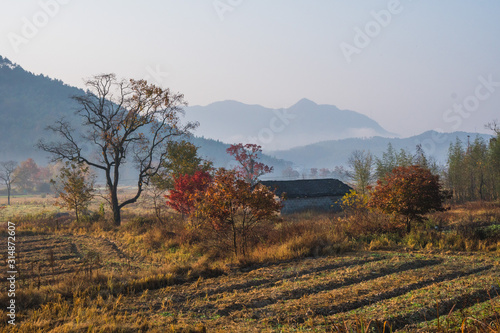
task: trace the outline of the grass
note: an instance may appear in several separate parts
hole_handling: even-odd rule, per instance
[[[479,203],[457,206],[448,212],[432,214],[410,234],[402,233],[389,218],[366,212],[356,215],[331,215],[306,213],[290,216],[264,234],[246,258],[235,258],[211,247],[200,233],[187,227],[185,221],[167,211],[160,224],[151,214],[148,201],[142,201],[124,210],[124,225],[118,229],[105,220],[88,219],[78,224],[68,218],[55,225],[53,213],[61,211],[52,206],[54,198],[15,198],[15,204],[1,212],[2,218],[13,219],[17,224],[16,250],[19,275],[16,296],[17,315],[15,328],[2,322],[0,332],[203,332],[207,331],[240,332],[298,332],[302,331],[353,332],[429,331],[438,332],[498,332],[500,328],[500,275],[499,242],[500,208],[498,204]],[[5,305],[8,300],[6,279],[1,279],[0,304]],[[6,233],[2,232],[2,248],[6,247]],[[5,307],[1,306],[0,316],[7,319]],[[97,212],[98,201],[90,209]]]

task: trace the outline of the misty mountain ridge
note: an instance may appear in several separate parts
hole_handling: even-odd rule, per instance
[[[370,138],[352,138],[319,142],[309,145],[293,148],[288,150],[272,151],[267,153],[278,158],[293,162],[296,169],[301,170],[305,170],[311,168],[332,168],[336,166],[347,166],[349,158],[354,150],[360,150],[368,151],[376,157],[381,157],[383,152],[387,151],[389,142],[397,152],[403,149],[415,154],[417,144],[421,145],[423,150],[427,156],[435,159],[438,164],[444,165],[447,161],[448,151],[450,144],[454,144],[457,138],[466,146],[468,141],[473,142],[477,136],[488,142],[492,137],[492,135],[464,132],[442,133],[431,130],[418,135],[406,138],[387,138],[378,136]]]
[[[293,164],[295,169],[320,168],[330,168],[345,165],[353,150],[368,150],[375,156],[380,157],[390,142],[396,150],[405,149],[414,152],[416,144],[421,144],[427,154],[437,159],[439,163],[445,163],[449,146],[458,136],[465,145],[469,136],[472,141],[478,135],[487,141],[491,136],[482,134],[459,132],[445,134],[429,131],[410,138],[394,138],[394,134],[387,132],[373,120],[368,117],[353,111],[341,110],[331,105],[319,105],[307,99],[302,99],[291,107],[284,109],[272,109],[257,105],[250,105],[234,101],[215,102],[206,106],[194,106],[186,108],[186,116],[182,121],[198,121],[200,126],[189,140],[199,147],[199,155],[212,161],[216,167],[232,168],[235,163],[234,159],[226,153],[229,143],[250,142],[261,144],[267,151],[262,156],[262,162],[274,167],[275,173],[262,178],[270,179],[278,178],[284,168]],[[78,126],[82,120],[73,112],[79,107],[70,96],[83,95],[84,91],[43,75],[36,75],[0,56],[0,151],[0,161],[14,160],[21,161],[31,157],[43,165],[47,162],[49,155],[33,147],[42,138],[48,141],[59,140],[54,134],[44,129],[56,120],[64,118]],[[330,139],[344,136],[339,139]],[[364,138],[352,138],[356,136]]]
[[[250,105],[231,100],[212,103],[206,106],[192,106],[186,108],[186,119],[190,121],[199,121],[200,125],[195,131],[196,135],[214,139],[227,143],[253,143],[261,145],[265,151],[283,150],[329,140],[336,140],[355,137],[372,137],[376,136],[391,137],[399,136],[385,130],[374,120],[357,112],[349,110],[341,110],[332,105],[319,105],[312,101],[305,98],[288,108],[278,109],[267,108],[260,105]]]

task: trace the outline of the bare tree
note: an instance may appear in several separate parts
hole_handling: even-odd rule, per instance
[[[8,161],[6,162],[0,162],[0,178],[5,184],[7,188],[8,200],[8,205],[10,205],[10,201],[12,185],[15,182],[16,178],[14,174],[14,171],[17,167],[18,163],[14,161]]]
[[[52,154],[54,160],[67,160],[88,165],[102,171],[105,176],[114,222],[117,226],[121,224],[121,208],[137,201],[141,194],[144,186],[149,184],[150,179],[158,173],[167,156],[167,144],[175,137],[187,134],[197,125],[193,123],[181,124],[179,115],[183,113],[182,106],[186,105],[181,94],[175,94],[141,80],[132,80],[128,81],[118,80],[114,74],[104,74],[95,76],[86,82],[87,90],[85,95],[73,97],[80,107],[77,113],[82,119],[85,132],[78,138],[70,124],[63,120],[48,128],[62,137],[63,141],[47,143],[42,141],[38,143],[39,148]],[[118,192],[121,168],[127,161],[132,161],[138,170],[137,179],[137,190],[134,196],[119,203]]]
[[[365,195],[367,186],[373,182],[374,178],[373,169],[374,164],[373,155],[369,152],[356,150],[352,152],[352,153],[348,161],[348,165],[352,169],[347,173],[354,183],[358,192]]]

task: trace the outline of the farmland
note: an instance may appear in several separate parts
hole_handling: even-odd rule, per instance
[[[369,250],[369,244],[340,251],[320,251],[316,256],[309,254],[264,258],[243,261],[227,258],[213,261],[194,247],[189,248],[166,236],[163,246],[152,246],[151,233],[124,228],[120,230],[98,226],[76,228],[73,224],[56,225],[49,219],[38,222],[20,222],[17,229],[16,242],[18,276],[16,325],[14,329],[3,320],[1,330],[5,332],[134,332],[142,331],[165,332],[197,332],[210,331],[233,332],[325,331],[342,332],[375,331],[439,331],[498,331],[500,307],[500,259],[497,251],[464,251],[432,248],[420,249],[403,246],[382,250]],[[2,304],[8,302],[6,277],[2,276]],[[456,220],[461,208],[449,213]],[[6,313],[3,306],[1,316],[6,319]],[[6,247],[4,234],[2,247]]]

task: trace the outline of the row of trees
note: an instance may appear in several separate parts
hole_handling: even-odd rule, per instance
[[[21,193],[26,193],[41,192],[46,193],[55,191],[60,198],[59,205],[75,211],[77,222],[83,210],[85,212],[90,202],[94,197],[95,189],[94,191],[95,175],[90,172],[89,168],[83,165],[72,164],[68,162],[63,166],[59,164],[55,164],[44,167],[40,167],[30,158],[18,164],[14,161],[0,162],[0,178],[6,187],[7,195],[7,204],[11,205],[11,196],[15,187]]]
[[[445,179],[448,186],[453,193],[454,198],[459,202],[474,200],[493,200],[500,197],[500,129],[495,125],[490,126],[496,132],[496,137],[487,142],[481,138],[476,138],[473,142],[469,142],[465,145],[458,139],[450,147],[448,159],[448,169],[445,175]]]
[[[347,176],[360,194],[367,194],[367,188],[378,180],[382,180],[397,167],[407,167],[417,165],[429,170],[432,174],[440,176],[440,182],[442,186],[451,192],[453,199],[457,202],[476,200],[493,200],[500,197],[500,129],[495,123],[488,126],[494,131],[496,136],[488,142],[478,136],[473,142],[464,143],[457,138],[456,142],[450,145],[446,166],[441,166],[432,158],[427,157],[421,146],[417,146],[415,154],[403,149],[396,151],[389,142],[387,149],[380,158],[374,156],[368,151],[354,151],[348,161],[349,168]]]
[[[349,196],[345,200],[347,204],[351,202],[364,202],[370,207],[376,208],[385,213],[398,215],[406,218],[407,232],[411,230],[411,221],[420,219],[426,212],[442,210],[444,201],[451,198],[459,202],[470,200],[493,200],[500,197],[500,128],[495,124],[488,125],[496,135],[489,143],[478,137],[471,144],[470,140],[465,147],[458,138],[454,144],[450,144],[447,167],[439,167],[434,160],[427,158],[421,146],[417,146],[416,153],[411,154],[404,150],[398,152],[389,144],[386,152],[383,153],[381,158],[375,158],[370,152],[362,151],[354,151],[349,160],[350,169],[348,173],[358,192]],[[376,179],[376,187],[372,186]]]
[[[416,147],[416,153],[412,154],[403,149],[396,151],[389,143],[387,149],[379,159],[366,151],[354,151],[349,159],[348,163],[350,168],[347,173],[357,191],[345,197],[342,205],[349,207],[354,204],[356,210],[368,207],[374,208],[384,213],[404,217],[407,232],[411,232],[411,221],[422,219],[423,215],[429,212],[442,210],[445,199],[449,197],[448,192],[444,190],[438,174],[440,170],[436,162],[426,157],[421,145]]]
[[[416,153],[412,154],[408,151],[402,148],[398,153],[389,142],[387,149],[380,158],[374,156],[368,151],[364,151],[357,150],[352,153],[348,161],[349,168],[346,172],[347,176],[352,182],[360,194],[366,194],[368,187],[378,180],[382,180],[394,169],[400,167],[408,167],[414,165],[418,165],[429,170],[435,174],[439,173],[439,168],[434,160],[427,158],[420,144],[416,148]]]
[[[6,188],[8,200],[8,205],[10,205],[10,198],[15,188],[18,193],[26,194],[27,193],[47,193],[51,191],[50,186],[50,180],[58,173],[59,165],[51,165],[44,167],[39,167],[33,159],[30,158],[20,163],[13,161],[0,162],[0,179]]]
[[[286,180],[301,179],[299,178],[306,179],[331,178],[339,179],[339,180],[343,181],[347,180],[348,176],[347,170],[341,166],[337,166],[332,169],[324,168],[311,168],[308,170],[300,172],[289,166],[282,170],[282,178]]]

